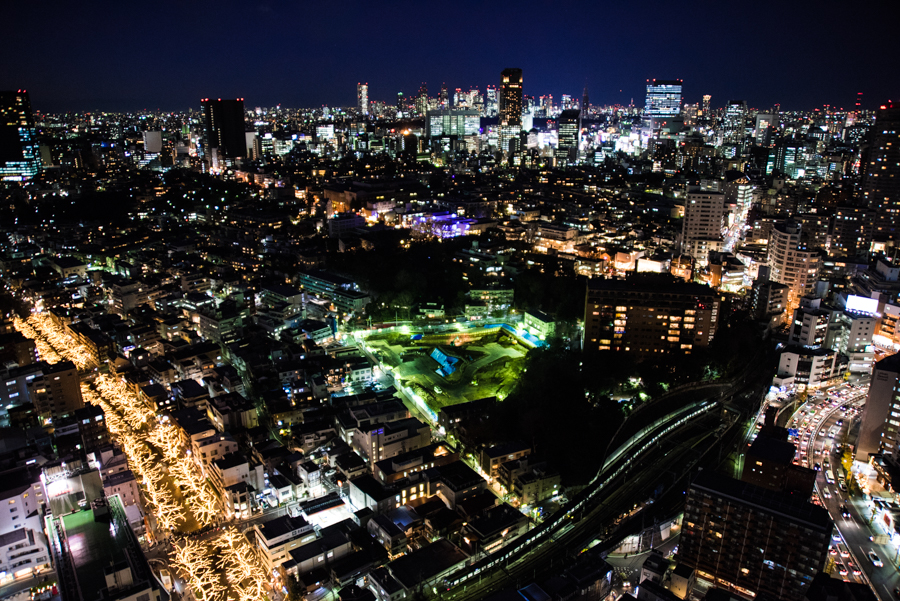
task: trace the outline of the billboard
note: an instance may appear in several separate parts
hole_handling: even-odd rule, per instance
[[[856,295],[850,295],[847,297],[846,310],[873,314],[877,313],[878,305],[878,300]]]

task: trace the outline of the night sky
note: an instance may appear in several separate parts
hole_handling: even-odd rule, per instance
[[[444,81],[450,89],[496,85],[503,67],[521,67],[526,95],[579,95],[587,84],[592,104],[642,102],[646,78],[682,78],[685,102],[699,102],[703,93],[712,94],[713,106],[722,106],[730,99],[745,99],[751,107],[766,108],[779,102],[783,109],[810,109],[823,105],[851,108],[857,92],[864,92],[864,108],[873,108],[889,99],[900,99],[900,66],[895,38],[900,8],[889,2],[655,2],[504,2],[455,0],[451,2],[313,2],[270,0],[66,2],[5,1],[0,26],[0,89],[28,88],[35,109],[50,112],[66,111],[198,108],[201,97],[243,97],[247,106],[353,106],[357,81],[370,83],[369,100],[394,100],[398,91],[413,95],[424,80],[435,97]]]

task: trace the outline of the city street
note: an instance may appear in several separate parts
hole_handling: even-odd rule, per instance
[[[800,409],[791,426],[799,430],[798,459],[802,464],[812,467],[818,462],[821,466],[816,481],[816,492],[822,505],[829,511],[841,540],[832,540],[832,557],[835,561],[834,577],[854,582],[868,582],[881,600],[895,599],[894,590],[900,586],[900,574],[895,551],[892,546],[874,543],[869,538],[881,533],[871,528],[868,522],[872,515],[870,502],[857,495],[852,496],[847,493],[840,453],[842,442],[858,417],[860,407],[864,404],[867,391],[865,387],[853,389],[843,386],[824,396],[817,396]],[[873,550],[884,563],[884,567],[876,567],[866,555]],[[843,517],[841,506],[848,510],[850,517]]]

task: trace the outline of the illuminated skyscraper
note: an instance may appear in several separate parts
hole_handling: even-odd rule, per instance
[[[582,104],[581,108],[583,114],[586,114],[590,106],[589,102],[589,98],[587,86],[585,86],[583,93]]]
[[[727,105],[724,118],[724,133],[726,142],[733,143],[738,143],[742,141],[745,133],[745,127],[748,110],[746,102],[742,100],[731,100]]]
[[[244,107],[243,97],[239,99],[202,99],[202,106],[204,129],[203,150],[207,158],[211,161],[217,156],[227,159],[231,159],[247,156]]]
[[[358,83],[357,89],[358,103],[358,111],[363,115],[369,115],[368,98],[368,83]]]
[[[36,138],[35,125],[28,94],[26,90],[0,92],[0,181],[27,181],[33,179],[40,171],[40,162]]]
[[[682,95],[682,80],[654,80],[647,84],[646,95],[645,114],[652,119],[666,119],[673,118],[679,115],[681,111]]]
[[[485,115],[488,117],[496,117],[498,114],[498,98],[497,89],[493,86],[488,86],[486,93]]]
[[[420,87],[416,98],[415,105],[416,114],[420,116],[424,116],[428,109],[428,98],[427,85],[424,81]]]
[[[707,95],[703,95],[702,110],[702,119],[707,122],[709,122],[711,118],[711,95],[705,94]]]
[[[874,239],[879,240],[894,240],[900,238],[900,107],[884,105],[877,111],[875,121],[869,132],[869,152],[862,183],[863,196],[869,207],[875,210],[875,218]]]
[[[500,129],[499,143],[501,151],[506,154],[509,150],[509,142],[518,136],[521,130],[523,101],[523,85],[522,70],[518,68],[507,68],[502,71],[498,102],[498,113]]]
[[[441,88],[440,97],[440,104],[442,109],[450,108],[448,103],[449,101],[448,89],[445,82],[443,83]]]
[[[559,117],[558,140],[558,145],[555,154],[559,164],[563,164],[576,161],[580,141],[581,125],[581,111],[577,109],[571,109],[562,111]]]

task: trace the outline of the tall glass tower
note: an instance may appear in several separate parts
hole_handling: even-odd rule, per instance
[[[664,119],[676,117],[681,113],[682,93],[682,80],[654,80],[647,82],[645,112],[646,116],[655,119]]]
[[[368,87],[368,83],[358,83],[357,89],[358,105],[358,111],[364,116],[369,114]]]
[[[499,142],[501,151],[505,154],[509,151],[509,143],[521,133],[523,101],[523,85],[522,70],[518,68],[507,68],[502,71],[498,100],[499,132]]]
[[[40,162],[34,121],[29,96],[25,89],[15,91],[0,91],[0,181],[30,181],[40,172]]]

